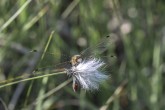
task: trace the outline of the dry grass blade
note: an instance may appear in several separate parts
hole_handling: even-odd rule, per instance
[[[119,97],[121,93],[125,87],[128,82],[127,80],[124,80],[120,86],[115,90],[114,94],[110,97],[109,98],[106,102],[105,105],[104,105],[98,110],[107,110],[109,106],[113,101],[115,98]]]

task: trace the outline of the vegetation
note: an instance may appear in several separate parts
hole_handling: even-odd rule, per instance
[[[0,110],[52,110],[57,109],[78,110],[76,109],[85,110],[156,110],[164,110],[165,108],[165,80],[165,25],[165,18],[164,14],[165,10],[165,0],[159,0],[89,0],[5,0],[1,0],[0,7]],[[87,91],[81,90],[76,93],[72,90],[71,80],[65,73],[61,67],[65,67],[72,55],[77,54],[89,47],[93,47],[90,52],[96,50],[95,52],[99,53],[102,48],[95,48],[99,42],[104,41],[104,38],[108,35],[113,38],[109,48],[108,45],[106,49],[99,57],[107,56],[106,59],[109,69],[107,74],[111,74],[111,78],[103,83],[98,91]],[[110,58],[111,55],[115,55],[117,60],[113,61],[114,58]],[[107,44],[103,42],[101,46],[105,46]]]

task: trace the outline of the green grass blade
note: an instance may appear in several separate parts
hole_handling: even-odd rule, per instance
[[[65,71],[61,72],[55,73],[43,75],[42,76],[38,76],[34,77],[21,80],[12,82],[10,83],[5,84],[1,85],[0,84],[0,88],[1,88],[13,85],[18,83],[32,80],[41,78],[48,77],[52,76],[66,73]]]

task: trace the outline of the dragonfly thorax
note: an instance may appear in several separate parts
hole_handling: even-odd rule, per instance
[[[71,61],[70,61],[72,65],[72,66],[76,66],[80,63],[82,62],[82,58],[81,55],[74,55],[71,59]]]

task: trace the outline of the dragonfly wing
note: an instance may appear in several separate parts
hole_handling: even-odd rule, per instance
[[[109,73],[110,71],[110,73],[114,71],[116,62],[117,62],[117,58],[116,55],[112,54],[111,52],[107,53],[104,53],[110,51],[108,50],[113,50],[114,48],[115,42],[115,38],[111,36],[108,36],[104,38],[95,46],[94,47],[90,47],[81,52],[81,56],[86,59],[94,58],[98,58],[97,57],[102,61],[107,64],[102,67],[102,71],[107,72],[105,73]]]
[[[66,61],[68,62],[59,63],[55,65],[51,66],[53,65],[39,68],[37,68],[33,71],[35,72],[41,72],[48,71],[52,72],[57,71],[62,71],[71,67],[70,61]]]
[[[34,54],[39,54],[43,55],[44,53],[44,56],[41,62],[46,62],[44,63],[48,62],[49,62],[49,63],[53,61],[53,62],[55,61],[54,60],[57,60],[58,62],[60,58],[61,59],[64,61],[67,61],[71,59],[71,57],[65,54],[60,51],[57,52],[57,51],[53,53],[54,52],[47,52],[36,50],[35,49],[30,51],[29,50],[29,54],[33,55]],[[54,59],[53,60],[51,59]]]
[[[94,47],[90,47],[81,52],[80,55],[85,58],[89,58],[98,56],[102,54],[111,47],[114,42],[113,38],[110,36],[106,36],[106,37],[102,39],[100,43],[99,43],[95,46]]]

